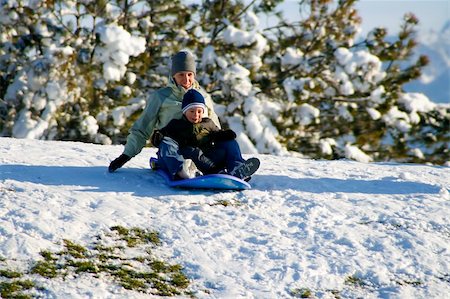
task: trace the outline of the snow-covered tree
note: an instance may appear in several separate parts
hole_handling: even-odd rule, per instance
[[[1,9],[1,35],[0,58],[2,108],[9,112],[2,115],[2,135],[24,138],[78,140],[103,143],[120,142],[124,138],[132,120],[136,118],[145,103],[148,92],[161,86],[167,79],[167,68],[160,67],[163,57],[168,55],[176,41],[171,42],[183,25],[179,11],[187,11],[179,1],[152,1],[150,7],[148,1],[3,1]]]
[[[188,49],[198,57],[198,78],[217,103],[217,111],[224,125],[238,132],[238,140],[244,152],[282,154],[293,151],[315,158],[338,158],[345,157],[362,161],[385,160],[443,163],[449,160],[449,110],[430,102],[424,95],[404,92],[402,85],[417,78],[427,62],[426,56],[410,62],[416,45],[414,28],[419,20],[408,14],[397,37],[390,41],[384,28],[376,28],[363,40],[355,40],[361,23],[354,6],[355,0],[299,0],[300,20],[288,22],[277,9],[278,0],[228,1],[218,0],[184,3],[180,1],[142,1],[136,0],[104,1],[2,1],[0,15],[0,135],[28,138],[77,140],[102,143],[124,143],[128,129],[144,107],[147,95],[167,82],[170,55],[181,49]],[[276,16],[279,24],[263,30],[259,23],[259,16]]]
[[[276,127],[288,149],[304,153],[311,157],[322,158],[334,158],[345,157],[364,161],[393,159],[405,161],[445,163],[449,158],[448,148],[449,136],[448,129],[449,112],[444,108],[439,108],[422,95],[403,92],[402,85],[419,77],[421,68],[427,64],[427,57],[420,57],[412,64],[408,61],[416,45],[414,27],[418,21],[413,15],[406,15],[401,29],[396,40],[388,42],[384,28],[376,28],[363,41],[356,41],[360,20],[354,7],[354,1],[333,1],[311,0],[302,2],[301,8],[305,18],[292,24],[282,20],[270,30],[275,39],[265,61],[273,72],[268,71],[259,85],[265,94],[273,94],[275,98],[284,97],[283,113]],[[434,136],[432,143],[429,136]]]

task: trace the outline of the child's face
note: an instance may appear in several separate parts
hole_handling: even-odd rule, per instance
[[[185,114],[186,118],[192,123],[196,124],[197,123],[201,122],[203,115],[203,108],[198,107],[194,107],[189,109],[185,112]]]

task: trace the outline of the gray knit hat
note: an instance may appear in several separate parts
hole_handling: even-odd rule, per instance
[[[195,60],[193,56],[190,52],[186,51],[181,51],[172,56],[171,61],[172,61],[171,74],[173,77],[177,72],[184,71],[191,71],[195,73],[196,75],[196,71]]]

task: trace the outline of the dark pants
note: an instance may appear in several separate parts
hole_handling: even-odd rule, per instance
[[[225,154],[223,158],[222,158],[224,162],[224,167],[226,168],[228,172],[231,172],[235,167],[244,162],[245,162],[245,160],[242,156],[239,145],[235,139],[227,141],[216,142],[214,147],[215,149],[212,154],[215,155],[215,151],[223,151]]]

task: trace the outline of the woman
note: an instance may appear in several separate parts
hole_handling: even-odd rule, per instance
[[[167,86],[156,91],[150,95],[143,113],[133,125],[128,136],[123,153],[109,164],[109,172],[113,172],[120,168],[133,157],[140,153],[142,149],[150,138],[153,131],[164,127],[174,118],[181,119],[183,114],[181,107],[184,94],[191,89],[195,89],[204,96],[206,108],[205,115],[212,119],[215,124],[220,128],[220,122],[214,110],[212,101],[210,97],[200,86],[196,79],[196,71],[195,60],[192,54],[187,51],[180,51],[172,57],[171,75]],[[179,155],[177,145],[173,144],[171,150],[172,153],[177,155],[181,166],[184,161],[183,157]]]

